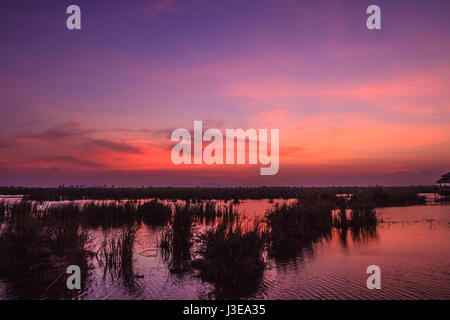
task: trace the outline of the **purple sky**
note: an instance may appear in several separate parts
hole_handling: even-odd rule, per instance
[[[0,185],[114,184],[119,185],[266,185],[431,184],[442,174],[450,170],[450,1],[364,1],[360,0],[330,1],[237,1],[115,0],[38,1],[4,0],[0,3],[0,112]],[[177,127],[192,129],[194,120],[202,120],[207,128],[280,128],[280,170],[278,175],[261,177],[256,166],[174,166],[170,159],[170,133]],[[80,5],[82,12],[82,31],[68,31],[65,25],[66,7],[71,4]],[[381,7],[382,29],[370,31],[366,27],[366,7],[374,3]]]

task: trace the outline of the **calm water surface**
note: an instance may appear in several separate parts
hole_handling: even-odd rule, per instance
[[[377,209],[377,215],[384,220],[373,232],[355,234],[349,231],[339,233],[336,229],[329,237],[305,247],[300,246],[295,255],[286,259],[276,260],[265,256],[268,264],[257,290],[240,298],[255,299],[450,299],[450,206],[430,203],[425,206],[394,207]],[[104,276],[103,269],[95,263],[86,287],[77,296],[82,299],[214,299],[214,285],[201,281],[193,272],[180,275],[171,274],[161,256],[158,247],[158,242],[163,228],[153,228],[142,225],[137,234],[134,251],[135,258],[134,271],[139,277],[130,285]],[[249,217],[262,217],[266,209],[274,205],[266,200],[249,200],[239,203],[239,211]],[[366,268],[370,265],[378,265],[381,269],[381,290],[367,290],[366,285],[367,276]],[[5,281],[0,280],[0,298],[15,298]],[[98,239],[103,236],[100,230],[90,230],[91,236]]]

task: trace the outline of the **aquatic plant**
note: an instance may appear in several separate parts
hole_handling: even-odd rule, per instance
[[[418,204],[423,204],[425,199],[417,195],[421,193],[431,193],[436,192],[436,186],[386,187],[363,187],[353,186],[331,187],[237,187],[146,187],[137,188],[125,187],[120,188],[103,186],[99,187],[63,186],[57,188],[0,187],[0,194],[11,195],[23,194],[26,200],[52,201],[84,199],[99,200],[119,200],[123,199],[130,200],[158,198],[175,201],[179,199],[188,200],[194,203],[204,200],[228,200],[233,201],[245,199],[294,199],[301,198],[308,193],[318,193],[334,195],[339,194],[357,194],[361,192],[371,194],[373,200],[376,207]]]
[[[190,269],[191,255],[191,250],[193,243],[193,239],[194,223],[193,216],[190,212],[190,204],[184,205],[176,205],[172,219],[168,226],[163,230],[159,245],[162,253],[163,258],[167,263],[169,268],[172,273],[181,273]]]
[[[348,227],[349,222],[348,219],[348,215],[347,211],[348,207],[348,201],[343,197],[337,197],[336,202],[336,210],[333,216],[333,226],[340,228],[344,228]]]
[[[377,224],[378,222],[377,216],[375,210],[366,208],[367,209],[355,209],[351,210],[350,217],[349,225],[353,228],[360,228],[364,227],[373,226]]]
[[[265,238],[259,222],[248,224],[248,221],[238,217],[237,216],[234,221],[224,220],[214,228],[207,230],[198,237],[197,241],[199,245],[196,252],[198,258],[194,260],[192,265],[199,273],[200,278],[215,285],[215,294],[217,298],[239,298],[252,294],[258,287],[262,277],[265,267],[265,262],[263,258],[263,253],[265,245]]]
[[[126,225],[133,226],[137,219],[137,214],[136,203],[132,201],[126,201],[122,203],[118,202],[100,203],[90,202],[85,204],[82,208],[82,221],[85,226],[96,227],[101,226],[105,228],[108,227],[120,227]]]
[[[381,207],[405,205],[425,204],[426,202],[425,197],[419,196],[417,191],[413,188],[390,188],[378,186],[377,187],[361,188],[352,193],[349,204],[350,208],[354,208],[358,209],[362,208],[367,209],[372,209],[376,207]]]
[[[118,232],[114,232],[113,234],[104,233],[103,240],[95,255],[100,266],[104,268],[104,276],[109,274],[112,281],[119,279],[121,279],[128,284],[132,284],[135,277],[133,265],[134,265],[134,245],[136,234],[138,230],[138,226],[130,226],[124,227]]]
[[[0,201],[0,223],[4,221],[6,216],[6,211],[7,205],[4,201]]]
[[[43,219],[49,224],[59,224],[79,226],[81,221],[80,222],[81,216],[81,211],[80,206],[74,203],[62,203],[64,204],[59,204],[48,206],[39,213],[42,219]]]
[[[265,218],[267,224],[270,230],[270,237],[272,242],[284,242],[284,240],[303,238],[312,238],[319,234],[329,231],[332,225],[332,212],[334,205],[331,201],[323,200],[311,201],[313,200],[304,198],[291,204],[284,203],[280,205],[276,204],[270,209],[266,211]]]
[[[79,265],[84,276],[88,271],[89,267],[88,258],[90,254],[89,247],[89,239],[86,233],[80,230],[77,225],[70,224],[63,220],[58,222],[43,218],[37,211],[35,206],[28,202],[20,202],[9,205],[6,209],[7,213],[0,237],[0,275],[15,282],[19,281],[25,282],[29,290],[29,296],[35,298],[44,294],[48,297],[60,297],[68,294],[65,282],[67,275],[65,271],[68,266],[74,264]]]
[[[151,200],[151,201],[143,203],[137,206],[137,212],[138,218],[148,225],[151,226],[163,226],[167,224],[171,217],[172,213],[172,206],[162,203],[157,200]]]
[[[195,203],[186,202],[186,209],[189,215],[193,216],[197,221],[203,222],[207,224],[213,223],[218,218],[226,219],[233,216],[238,214],[237,208],[230,204],[223,205],[219,204],[215,201],[205,201],[201,202]]]
[[[284,203],[280,205],[276,204],[270,209],[266,211],[265,219],[268,229],[269,254],[277,259],[286,260],[296,257],[298,252],[303,248],[310,246],[312,242],[319,241],[322,237],[326,237],[331,234],[332,224],[332,210],[334,209],[336,199],[326,194],[318,193],[305,193],[303,197],[291,204]]]

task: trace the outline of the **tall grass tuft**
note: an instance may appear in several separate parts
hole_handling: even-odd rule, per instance
[[[265,268],[265,262],[263,258],[263,253],[265,246],[265,241],[261,226],[258,222],[251,224],[241,218],[237,217],[232,220],[223,220],[214,228],[208,230],[201,234],[198,239],[199,245],[196,251],[198,258],[193,263],[193,267],[199,272],[199,276],[204,280],[214,284],[215,288],[215,293],[217,298],[238,298],[250,295],[258,288]]]
[[[6,214],[0,235],[0,275],[15,282],[20,282],[24,281],[29,288],[29,292],[25,295],[30,298],[36,298],[44,294],[48,297],[54,297],[59,298],[67,294],[67,289],[65,285],[65,271],[68,266],[74,264],[80,266],[84,278],[89,269],[88,258],[90,254],[88,237],[86,233],[80,230],[79,225],[70,223],[66,220],[57,221],[37,213],[36,205],[23,201],[6,206]]]
[[[265,220],[268,229],[269,255],[280,261],[287,261],[296,258],[301,250],[306,247],[310,247],[312,243],[319,241],[324,238],[328,238],[331,234],[332,228],[332,211],[335,207],[336,203],[336,196],[325,193],[317,192],[304,192],[298,200],[290,204],[285,203],[275,205],[270,209],[266,211]]]
[[[166,225],[169,221],[172,214],[172,210],[171,206],[162,203],[157,200],[152,200],[152,201],[141,203],[137,208],[137,213],[139,218],[145,223],[150,226],[162,226]]]
[[[231,218],[239,213],[232,203],[224,205],[220,205],[215,201],[211,201],[199,202],[193,203],[188,201],[186,204],[186,210],[188,210],[188,214],[192,215],[197,221],[203,222],[207,224],[214,223],[218,218],[227,219]]]
[[[373,208],[377,207],[398,206],[402,206],[420,204],[425,204],[426,200],[424,196],[419,196],[417,190],[410,188],[389,188],[378,186],[377,187],[361,188],[354,192],[350,200],[350,207],[352,208],[368,207]]]
[[[85,225],[91,227],[97,227],[101,226],[105,228],[110,227],[121,227],[126,225],[133,226],[137,219],[136,203],[132,201],[127,201],[124,203],[117,202],[103,203],[98,203],[90,202],[84,205],[82,209],[82,220]]]
[[[6,213],[7,205],[4,201],[0,201],[0,223],[1,223],[5,220],[6,216]]]
[[[176,205],[172,219],[169,225],[163,230],[160,242],[160,246],[163,258],[169,266],[169,270],[173,273],[181,273],[190,269],[191,257],[191,250],[193,243],[194,221],[191,213],[189,204],[184,205]]]
[[[105,233],[104,234],[103,240],[96,254],[96,258],[100,266],[104,268],[104,276],[109,274],[112,281],[119,279],[121,279],[126,283],[131,284],[134,280],[134,245],[136,234],[138,227],[134,226],[123,227],[120,232],[109,235]]]

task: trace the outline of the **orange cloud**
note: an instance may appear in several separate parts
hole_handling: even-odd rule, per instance
[[[328,118],[324,116],[305,118],[297,127],[288,129],[280,136],[284,138],[281,143],[282,162],[294,164],[333,164],[356,161],[378,160],[389,161],[393,164],[399,164],[421,162],[431,162],[435,159],[450,159],[450,149],[443,147],[450,145],[450,130],[446,124],[397,124],[368,119],[359,115],[346,114]],[[432,149],[436,154],[424,154],[424,149],[429,153]]]

